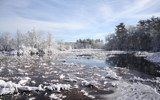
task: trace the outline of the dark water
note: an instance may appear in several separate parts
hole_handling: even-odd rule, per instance
[[[160,77],[160,67],[159,65],[148,61],[143,57],[136,57],[132,55],[126,54],[128,55],[121,54],[123,55],[117,55],[114,57],[108,58],[105,60],[107,64],[112,65],[110,66],[115,66],[129,69],[138,71],[139,72],[140,72],[150,75],[158,77]]]
[[[106,67],[120,67],[129,69],[138,71],[139,72],[145,73],[146,74],[158,77],[160,77],[160,67],[159,65],[148,61],[143,57],[135,57],[134,55],[128,54],[120,54],[113,57],[107,58],[105,60],[103,59],[104,60],[90,59],[85,58],[77,59],[76,58],[68,59],[65,61],[68,63],[75,63],[82,64],[88,66]]]

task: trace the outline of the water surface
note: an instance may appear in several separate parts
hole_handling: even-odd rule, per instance
[[[87,58],[75,58],[77,57],[73,58],[73,57],[66,60],[67,63],[76,63],[88,66],[106,67],[119,67],[126,68],[131,70],[135,70],[139,72],[144,73],[148,75],[157,76],[155,77],[160,77],[160,66],[157,64],[151,62],[147,60],[143,57],[137,57],[133,55],[129,54],[119,54],[117,55],[116,55],[112,57],[106,57],[106,59],[98,60],[99,59]]]

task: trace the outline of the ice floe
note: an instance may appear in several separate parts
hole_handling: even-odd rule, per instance
[[[115,72],[109,68],[106,68],[106,73],[108,74],[104,77],[112,79],[119,80],[122,78],[115,73],[117,72]]]
[[[18,83],[18,84],[23,85],[27,84],[31,79],[32,78],[27,77],[23,77]]]
[[[70,84],[52,84],[44,86],[41,84],[37,87],[35,86],[24,86],[20,84],[13,83],[12,81],[6,82],[4,80],[0,80],[0,95],[13,94],[19,91],[19,90],[24,92],[27,91],[43,91],[48,90],[61,92],[59,91],[64,90],[68,90],[72,87],[71,86]]]
[[[54,99],[59,100],[61,100],[67,97],[62,95],[63,94],[58,94],[52,93],[49,97],[52,99],[50,100]]]
[[[44,86],[44,88],[52,91],[58,91],[58,92],[62,90],[68,90],[72,87],[71,86],[70,84],[52,84],[48,86]]]

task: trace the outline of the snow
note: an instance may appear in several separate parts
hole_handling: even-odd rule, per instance
[[[15,92],[15,88],[11,87],[12,88],[0,88],[0,95],[13,94]]]
[[[60,79],[64,79],[65,77],[66,76],[62,74],[61,76],[60,74]]]
[[[52,99],[50,100],[55,99],[61,100],[57,95],[53,94],[50,94],[52,95],[48,96]]]
[[[32,78],[27,77],[23,77],[18,83],[18,84],[23,85],[27,84],[31,79]]]
[[[65,80],[65,81],[70,82],[77,82],[77,80],[76,79],[68,78],[66,79]]]
[[[20,86],[17,88],[23,91],[38,91],[39,90],[38,87],[25,86]]]
[[[17,91],[17,84],[10,82],[12,81],[6,82],[4,80],[0,80],[0,95],[12,94]]]
[[[91,83],[85,80],[86,81],[82,81],[81,84],[82,86],[86,86],[93,85]]]
[[[139,83],[136,83],[130,84],[126,82],[121,82],[118,87],[116,96],[116,100],[159,100],[160,96],[160,94],[159,94],[151,87],[150,86]]]
[[[154,53],[150,53],[146,51],[137,51],[137,52],[133,54],[137,57],[146,57],[152,55]]]
[[[86,96],[93,99],[96,97],[93,96],[88,94],[85,90],[81,90],[82,93]]]
[[[61,100],[67,97],[62,95],[63,94],[58,94],[52,93],[49,97],[52,99],[50,100],[54,99],[59,100]]]
[[[70,84],[52,84],[48,86],[44,86],[44,88],[52,91],[58,91],[58,92],[62,90],[68,90],[72,87],[71,86]]]
[[[28,99],[30,100],[36,100],[36,98],[35,97],[31,97],[31,98]]]
[[[93,80],[90,81],[84,80],[82,82],[81,80],[81,85],[87,87],[91,88],[96,87],[98,86],[96,85],[100,85],[99,84],[97,81]]]
[[[0,80],[0,87],[4,87],[6,82],[4,80]]]
[[[160,63],[160,52],[156,52],[158,53],[155,53],[151,55],[149,55],[146,59],[152,62],[159,63]]]
[[[160,77],[156,77],[155,79],[144,79],[139,77],[134,76],[134,77],[129,79],[132,81],[136,81],[143,82],[150,82],[160,84]]]
[[[25,92],[26,91],[45,91],[46,89],[49,90],[54,91],[58,91],[58,92],[62,90],[68,90],[72,87],[71,86],[70,84],[52,84],[48,86],[44,86],[44,88],[42,84],[41,83],[38,87],[32,86],[23,86],[20,84],[13,83],[12,81],[6,82],[4,80],[0,80],[0,95],[12,94],[19,91],[18,90],[18,89]],[[27,79],[29,78],[25,78],[23,79]]]
[[[116,72],[115,72],[109,68],[106,68],[107,75],[104,77],[117,80],[120,80],[122,78],[119,76],[117,76]]]

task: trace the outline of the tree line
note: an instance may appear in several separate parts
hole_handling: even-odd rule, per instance
[[[106,50],[130,50],[147,51],[160,51],[160,18],[158,17],[152,17],[152,18],[145,20],[140,20],[136,26],[125,26],[125,24],[124,23],[120,23],[120,24],[116,26],[115,31],[115,33],[110,35],[106,37],[106,44],[105,46]]]
[[[93,40],[95,39],[80,39],[78,40],[77,40],[74,46],[75,49],[84,49],[88,48],[86,49],[91,48],[96,49],[100,49],[104,48],[104,44],[102,40],[98,39]]]

